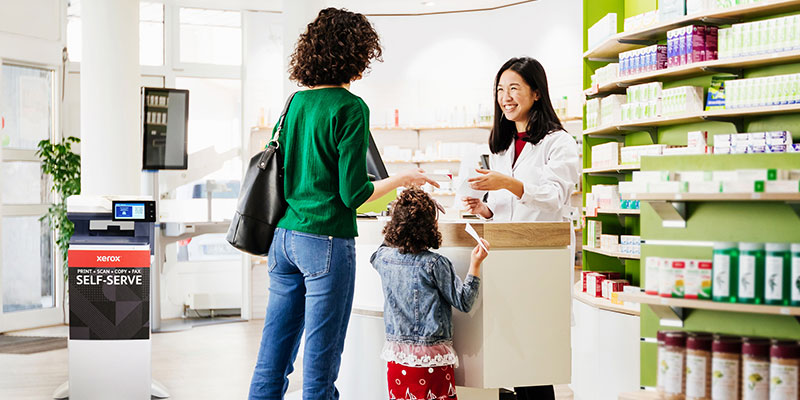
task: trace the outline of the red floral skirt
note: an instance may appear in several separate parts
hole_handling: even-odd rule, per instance
[[[392,362],[387,362],[388,368],[387,377],[390,400],[446,400],[457,399],[455,388],[454,369],[452,365],[435,367],[410,367]]]

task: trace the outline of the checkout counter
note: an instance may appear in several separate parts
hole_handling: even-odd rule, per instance
[[[500,388],[569,383],[571,374],[570,321],[572,254],[569,247],[572,227],[569,222],[541,222],[519,223],[485,222],[474,220],[439,220],[439,228],[442,234],[442,247],[436,251],[450,259],[462,279],[466,276],[471,251],[477,243],[464,229],[469,222],[481,236],[491,243],[491,252],[483,264],[479,297],[470,313],[453,312],[454,346],[458,353],[460,364],[456,371],[458,397],[463,400],[497,400]],[[343,398],[388,398],[386,379],[386,363],[379,357],[384,342],[383,297],[379,276],[369,262],[370,256],[383,241],[382,229],[387,219],[358,219],[359,236],[356,240],[356,277],[354,302],[337,385]]]

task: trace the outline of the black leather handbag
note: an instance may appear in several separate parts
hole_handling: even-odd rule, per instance
[[[237,208],[226,236],[227,241],[238,250],[257,256],[267,256],[278,223],[285,213],[287,206],[284,194],[284,157],[278,143],[287,111],[294,95],[293,93],[288,99],[279,119],[276,131],[265,150],[252,157],[241,186],[240,195]]]

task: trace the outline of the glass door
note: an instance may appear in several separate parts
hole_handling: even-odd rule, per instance
[[[55,74],[52,68],[4,63],[0,63],[0,310],[0,332],[52,325],[63,322],[61,294],[63,290],[63,274],[54,247],[54,236],[47,222],[40,220],[52,202],[49,179],[41,173],[40,162],[35,153],[39,140],[54,138],[56,107]]]

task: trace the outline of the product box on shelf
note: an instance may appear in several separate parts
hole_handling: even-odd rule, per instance
[[[705,148],[707,145],[707,138],[708,134],[707,131],[691,131],[687,133],[687,147],[700,147]]]
[[[688,191],[688,182],[669,181],[671,182],[657,182],[649,183],[648,188],[650,193],[666,193],[670,194],[679,193],[683,193]]]
[[[605,279],[602,283],[602,297],[610,300],[613,293],[623,291],[625,286],[629,285],[629,281],[622,279]]]
[[[654,144],[652,145],[628,146],[620,148],[620,161],[621,165],[639,165],[641,161],[641,156],[656,156],[661,155],[663,150],[667,146],[662,144]]]
[[[595,297],[602,297],[602,284],[605,279],[622,279],[622,274],[618,272],[599,271],[584,271],[582,275],[585,279],[585,292],[589,295]]]
[[[666,171],[633,171],[632,176],[632,180],[635,182],[643,182],[647,183],[656,182],[675,181],[676,175],[674,172]]]
[[[800,192],[800,180],[776,180],[774,181],[768,181],[764,182],[764,192],[769,193],[796,193]]]
[[[600,249],[612,252],[619,252],[619,236],[611,234],[600,234]]]
[[[592,158],[591,161],[592,168],[613,168],[620,164],[620,148],[621,146],[619,142],[614,141],[592,146],[591,151]]]
[[[691,15],[700,13],[708,11],[716,8],[716,0],[686,0],[686,14]]]
[[[659,21],[666,22],[677,19],[685,15],[686,15],[686,0],[660,0],[658,3],[658,13]]]
[[[617,13],[608,13],[596,23],[589,28],[587,33],[588,39],[588,45],[590,49],[598,45],[606,39],[616,34],[617,32]]]
[[[644,288],[646,294],[653,295],[659,295],[659,271],[661,266],[662,258],[658,257],[645,257],[645,265]]]
[[[620,199],[619,190],[617,185],[592,185],[591,190],[596,200],[598,208],[603,209],[616,209],[620,208]]]
[[[624,181],[620,181],[618,187],[619,192],[623,194],[648,193],[649,191],[648,183],[646,182]]]
[[[602,222],[595,220],[586,220],[587,232],[587,242],[586,247],[593,248],[600,248],[600,237],[602,233]]]
[[[685,272],[685,298],[694,299],[711,300],[712,267],[712,262],[709,260],[687,260]]]
[[[662,111],[664,115],[679,115],[703,112],[704,102],[704,87],[683,86],[669,89],[662,90]]]
[[[599,118],[601,126],[607,126],[617,124],[620,122],[621,116],[621,106],[626,103],[626,95],[610,95],[600,99],[600,118]]]

